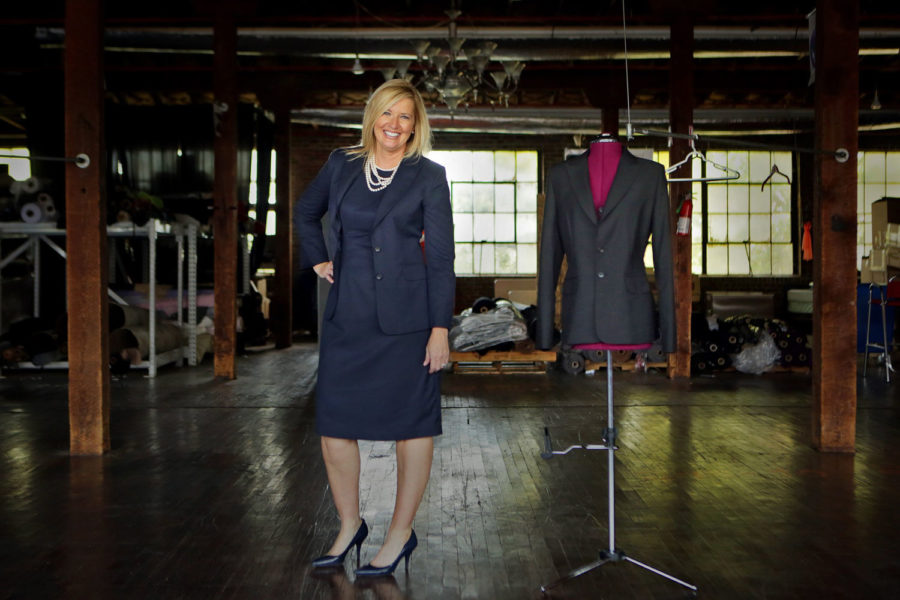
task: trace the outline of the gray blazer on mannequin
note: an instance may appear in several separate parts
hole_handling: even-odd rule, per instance
[[[587,152],[552,166],[547,181],[539,264],[537,344],[540,348],[552,347],[557,284],[563,257],[567,256],[568,266],[563,285],[561,315],[563,345],[599,343],[616,344],[650,343],[660,337],[663,352],[674,352],[676,342],[671,227],[667,184],[663,167],[655,162],[638,158],[624,149],[603,212],[599,219],[593,204]],[[651,233],[656,286],[658,291],[659,317],[658,321],[643,259]]]

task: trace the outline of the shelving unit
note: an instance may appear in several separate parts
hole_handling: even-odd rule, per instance
[[[198,227],[195,223],[179,224],[164,224],[155,219],[142,226],[131,224],[116,224],[107,228],[108,237],[130,237],[146,239],[148,244],[149,299],[149,358],[134,367],[147,369],[149,377],[155,377],[158,366],[187,359],[189,365],[194,366],[198,363],[197,348],[197,245]],[[188,346],[157,354],[156,350],[156,306],[157,240],[159,236],[172,236],[177,242],[177,278],[178,325],[187,329]],[[40,317],[40,283],[41,279],[40,244],[45,244],[66,260],[66,252],[51,238],[67,236],[67,232],[49,223],[30,224],[15,222],[0,222],[0,239],[19,238],[23,240],[19,246],[0,261],[0,270],[24,253],[30,250],[33,258],[34,278],[33,316]],[[19,368],[68,368],[68,362],[61,361],[39,366],[29,363],[19,363]],[[184,275],[185,257],[187,265],[187,323],[183,323],[182,310],[184,303]],[[110,298],[123,305],[129,304],[112,290],[108,290]],[[0,303],[2,303],[2,277],[0,277]]]

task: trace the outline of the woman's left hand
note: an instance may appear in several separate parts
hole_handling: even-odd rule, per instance
[[[429,373],[434,373],[442,369],[449,362],[449,352],[448,329],[441,327],[434,327],[427,343],[425,351],[425,359],[422,366],[429,366]]]

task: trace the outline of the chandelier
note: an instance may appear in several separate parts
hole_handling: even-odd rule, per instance
[[[512,60],[492,61],[492,55],[497,46],[494,42],[485,40],[463,49],[466,39],[458,37],[456,20],[462,12],[454,8],[445,11],[449,19],[447,49],[426,40],[413,41],[413,47],[416,53],[416,64],[422,75],[408,72],[413,61],[399,61],[392,67],[381,69],[386,80],[395,77],[406,78],[417,86],[437,96],[453,113],[463,104],[466,108],[471,104],[488,103],[492,106],[509,106],[509,98],[516,91],[525,62]]]

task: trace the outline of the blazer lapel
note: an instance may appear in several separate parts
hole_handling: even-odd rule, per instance
[[[386,189],[381,199],[377,209],[373,227],[377,226],[394,207],[399,203],[414,180],[421,168],[422,161],[403,159],[399,168],[396,173],[392,182]]]
[[[635,181],[635,175],[639,160],[626,149],[624,149],[617,168],[604,208],[604,215],[608,214],[615,209],[617,205],[621,203],[629,189]]]
[[[597,222],[597,216],[593,201],[592,193],[590,183],[590,176],[588,166],[587,151],[585,153],[573,158],[566,162],[567,170],[575,195],[576,202],[595,225]]]
[[[335,200],[331,205],[329,211],[330,228],[335,240],[339,240],[341,227],[340,216],[340,206],[345,196],[358,177],[363,176],[362,159],[346,160],[342,166],[338,181]]]

